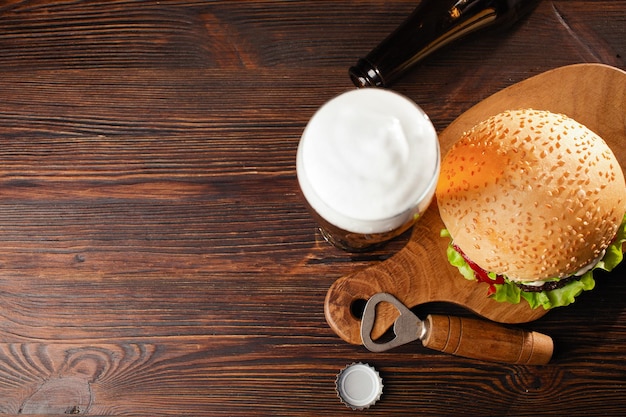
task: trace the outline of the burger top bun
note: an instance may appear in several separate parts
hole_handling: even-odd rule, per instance
[[[529,109],[504,112],[479,123],[463,135],[443,159],[440,178],[436,192],[440,215],[456,244],[469,258],[484,270],[505,275],[514,281],[535,281],[570,276],[600,258],[614,237],[626,211],[626,187],[623,172],[614,155],[603,139],[581,124],[564,115]]]

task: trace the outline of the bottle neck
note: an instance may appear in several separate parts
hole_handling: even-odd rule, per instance
[[[365,59],[362,58],[358,60],[357,64],[349,69],[349,74],[354,85],[360,88],[363,87],[383,87],[386,86],[378,71],[375,66]]]
[[[366,56],[349,69],[349,74],[356,87],[387,87],[417,62],[438,49],[468,34],[487,27],[496,25],[501,26],[514,22],[532,9],[538,0],[421,0],[420,4],[401,25]]]

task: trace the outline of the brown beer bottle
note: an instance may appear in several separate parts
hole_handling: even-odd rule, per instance
[[[385,87],[390,85],[421,59],[445,45],[474,31],[488,27],[510,25],[533,9],[539,0],[421,0],[420,4],[403,23],[364,58],[358,60],[357,64],[349,69],[349,74],[356,87]]]

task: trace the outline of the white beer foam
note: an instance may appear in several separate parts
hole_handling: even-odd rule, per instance
[[[399,94],[388,90],[368,88],[348,91],[334,98],[321,107],[310,120],[302,136],[297,155],[297,170],[299,182],[306,199],[314,210],[332,224],[346,230],[357,233],[377,233],[390,231],[407,222],[413,215],[424,210],[432,199],[438,178],[440,159],[439,146],[436,132],[428,117],[414,102]]]

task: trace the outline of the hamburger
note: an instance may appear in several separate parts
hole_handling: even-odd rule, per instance
[[[499,301],[518,303],[524,298],[533,309],[541,306],[546,309],[569,305],[582,291],[594,289],[593,271],[599,269],[610,271],[623,260],[622,245],[626,238],[626,187],[623,172],[615,156],[603,139],[586,127],[565,115],[533,109],[504,111],[481,122],[462,135],[443,159],[436,194],[437,205],[445,227],[440,235],[450,239],[447,251],[448,260],[468,279],[489,283],[488,295]]]

